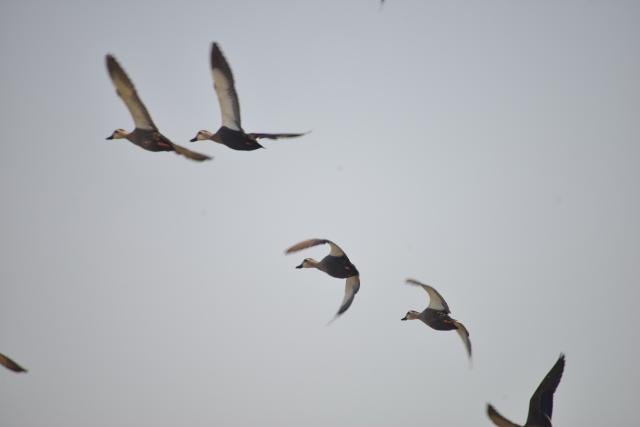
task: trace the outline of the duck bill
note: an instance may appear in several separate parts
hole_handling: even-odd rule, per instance
[[[404,321],[408,320],[407,316],[403,317],[402,319],[399,320]]]
[[[302,263],[294,268],[298,269],[302,269],[303,267],[303,263]]]
[[[195,137],[191,139],[190,142],[196,142],[197,141],[197,137]]]
[[[113,140],[113,138],[114,140],[113,135],[110,136],[105,139],[108,140]]]

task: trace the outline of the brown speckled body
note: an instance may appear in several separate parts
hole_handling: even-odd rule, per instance
[[[133,132],[129,133],[126,138],[133,143],[146,150],[155,152],[164,151],[175,151],[174,147],[170,140],[162,135],[161,133],[155,130],[148,130],[136,128]]]

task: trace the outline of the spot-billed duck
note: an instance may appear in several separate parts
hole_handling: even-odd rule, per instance
[[[296,268],[315,268],[320,270],[335,278],[346,278],[345,292],[343,300],[336,315],[336,317],[342,314],[349,308],[353,301],[355,295],[359,290],[360,286],[359,273],[342,249],[330,240],[322,239],[309,239],[295,245],[286,250],[286,255],[304,249],[325,243],[330,245],[330,253],[320,261],[309,258],[304,259]]]
[[[408,312],[402,320],[404,321],[409,320],[419,319],[427,325],[436,330],[456,330],[463,341],[467,351],[469,358],[471,358],[471,343],[469,339],[469,333],[463,324],[454,319],[449,316],[450,312],[448,305],[444,299],[433,287],[421,283],[413,279],[407,279],[406,283],[413,285],[422,287],[429,295],[429,305],[424,311],[420,312],[412,310]]]
[[[237,93],[235,89],[233,76],[230,68],[218,45],[213,42],[211,50],[211,69],[214,82],[214,86],[220,106],[222,119],[222,125],[214,134],[205,130],[199,131],[191,141],[210,140],[223,144],[232,149],[237,150],[249,151],[264,148],[256,141],[262,138],[273,139],[299,137],[306,133],[245,133],[241,125],[240,108]]]
[[[124,102],[134,120],[135,128],[133,132],[128,132],[122,129],[115,130],[106,140],[117,139],[126,139],[146,150],[155,152],[162,151],[173,151],[190,159],[198,161],[208,160],[211,157],[197,153],[175,144],[159,132],[148,111],[142,102],[137,93],[133,84],[115,58],[111,55],[106,55],[106,61],[107,69],[110,77],[116,89],[117,93]]]

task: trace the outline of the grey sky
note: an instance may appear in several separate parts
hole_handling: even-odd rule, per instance
[[[640,2],[388,0],[380,13],[377,0],[330,1],[226,1],[192,2],[1,2],[0,7],[0,115],[4,150],[0,160],[1,235],[0,244],[0,350],[30,370],[25,376],[0,371],[0,421],[3,426],[286,426],[492,425],[483,412],[487,400],[513,421],[525,420],[530,395],[562,351],[568,362],[555,399],[554,426],[628,425],[635,420],[640,372],[637,368],[640,180]],[[216,130],[220,117],[208,67],[209,43],[219,41],[235,75],[246,131],[314,131],[298,140],[266,142],[267,150],[246,153],[204,143],[186,144],[200,129]],[[110,83],[103,63],[106,52],[117,56],[164,135],[216,158],[200,165],[169,153],[148,153],[125,141],[104,141],[115,128],[133,129],[132,120]],[[342,298],[343,282],[316,271],[293,269],[305,257],[322,257],[329,249],[321,247],[285,257],[289,245],[310,237],[330,238],[342,246],[361,273],[361,289],[348,313],[326,328]],[[446,299],[454,316],[468,327],[474,348],[474,366],[470,371],[459,336],[399,320],[408,310],[426,307],[424,292],[402,284],[407,276],[433,285]]]

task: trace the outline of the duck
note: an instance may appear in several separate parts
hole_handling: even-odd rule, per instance
[[[218,44],[212,43],[210,59],[215,91],[219,102],[221,112],[222,126],[214,133],[201,129],[190,142],[194,142],[202,140],[211,140],[235,150],[250,151],[264,148],[257,139],[275,139],[300,137],[307,133],[245,133],[241,125],[240,109],[238,97],[235,87],[232,71]]]
[[[154,123],[148,111],[138,95],[133,84],[113,55],[106,55],[106,66],[110,77],[118,95],[123,101],[128,109],[133,119],[136,128],[131,132],[121,129],[116,129],[106,140],[121,139],[126,139],[142,148],[146,150],[155,152],[164,151],[172,151],[178,154],[195,161],[202,161],[212,159],[209,156],[191,151],[174,143],[160,133],[157,127]]]
[[[464,343],[469,359],[471,359],[472,351],[469,333],[465,326],[460,322],[450,317],[450,310],[448,305],[444,299],[434,287],[424,284],[414,279],[407,279],[406,283],[412,285],[421,287],[429,294],[429,304],[427,308],[421,312],[412,310],[408,311],[402,321],[418,319],[430,327],[436,330],[456,330]]]
[[[317,261],[312,258],[305,258],[300,265],[296,266],[297,269],[310,268],[315,268],[326,273],[332,277],[346,279],[344,298],[334,318],[334,319],[344,313],[351,305],[356,294],[360,288],[359,272],[355,266],[349,259],[343,250],[336,244],[330,240],[314,238],[303,241],[294,245],[287,249],[285,253],[290,254],[308,248],[319,245],[326,244],[330,245],[330,253],[321,260]]]
[[[562,377],[565,365],[565,358],[564,354],[560,354],[559,358],[541,382],[530,399],[528,416],[526,422],[523,427],[553,427],[551,422],[553,407],[553,397],[556,390]],[[502,416],[491,404],[487,404],[487,415],[496,426],[503,427],[522,427]]]
[[[8,357],[3,354],[0,353],[0,365],[2,365],[6,368],[14,372],[19,373],[23,373],[27,372],[27,370]]]

